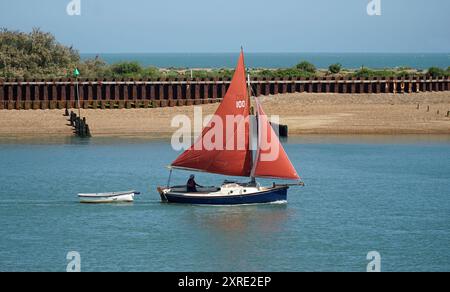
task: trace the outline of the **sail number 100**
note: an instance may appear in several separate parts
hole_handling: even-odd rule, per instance
[[[236,107],[237,109],[241,109],[246,107],[246,101],[244,100],[240,100],[236,101]]]

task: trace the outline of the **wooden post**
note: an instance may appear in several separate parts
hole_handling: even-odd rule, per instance
[[[62,84],[60,85],[56,85],[57,91],[57,99],[56,97],[57,103],[57,108],[59,109],[63,109],[67,108],[66,87],[66,86]],[[59,82],[63,82],[63,79],[59,79]],[[58,87],[59,89],[59,96],[58,93]]]
[[[226,78],[222,81],[224,81],[221,86],[221,97],[220,97],[221,99],[224,98],[225,95],[227,90],[227,86],[225,82],[229,79]]]
[[[261,79],[259,78],[257,78],[256,81],[257,81],[256,85],[255,94],[257,97],[261,95],[261,82],[260,84]]]
[[[73,126],[73,111],[71,111],[69,115],[69,121],[71,126]]]
[[[363,91],[362,87],[363,83],[361,82],[365,79],[361,77],[358,77],[355,81],[354,79],[355,85],[355,93],[362,93]]]
[[[167,92],[167,99],[169,100],[173,100],[173,95],[174,97],[173,90],[173,86],[171,82],[173,80],[169,80],[170,84],[168,85]]]
[[[70,79],[69,92],[69,107],[71,108],[75,108],[75,84]]]
[[[140,98],[142,102],[148,99],[148,95],[147,86],[146,82],[148,82],[148,78],[146,78],[142,81],[144,82],[140,87],[141,91]]]
[[[78,137],[80,134],[80,130],[79,132],[80,126],[80,117],[77,116],[75,119],[75,132]]]
[[[348,92],[348,77],[345,77],[341,80],[343,81],[342,86],[342,93],[345,94]]]
[[[356,91],[356,86],[355,82],[356,78],[352,78],[351,81],[351,89],[350,93],[354,94]]]
[[[0,110],[3,110],[4,108],[4,89],[3,80],[0,79]]]
[[[199,80],[199,78],[196,78],[194,82],[197,82],[193,85],[194,87],[194,104],[199,104],[199,99],[201,98],[200,93],[200,85],[198,84]]]
[[[86,137],[91,137],[91,134],[90,129],[88,124],[86,124],[85,127],[85,133]]]
[[[375,89],[375,93],[377,94],[381,93],[381,82],[379,76],[377,79],[376,77]]]
[[[191,93],[192,89],[192,84],[191,86],[190,80],[188,80],[186,85],[185,92],[185,96],[186,102],[185,104],[189,106],[192,105],[193,105],[192,97]]]
[[[85,94],[84,88],[85,90],[85,85],[83,84],[80,84],[80,82],[83,83],[84,80],[81,78],[76,78],[76,82],[77,98],[77,102],[78,114],[81,118],[81,108],[84,102],[85,98]]]
[[[273,89],[273,94],[276,95],[279,93],[279,80],[281,79],[277,78],[274,78]]]
[[[85,137],[85,127],[86,119],[87,118],[83,117],[80,122],[80,127],[79,131],[80,133],[80,137],[83,138]]]
[[[436,82],[434,82],[434,91],[439,91],[440,90],[439,85],[439,77],[436,77]]]
[[[119,108],[123,108],[124,103],[127,102],[128,102],[129,98],[129,87],[128,83],[125,83],[123,86],[123,94],[121,98],[122,104],[121,102]],[[130,80],[124,80],[124,82],[128,82]]]
[[[284,94],[288,92],[288,83],[289,79],[287,78],[283,78],[282,80],[283,82],[281,88],[281,93]]]
[[[101,81],[97,80],[96,89],[96,95],[95,97],[96,105],[99,101],[103,100],[103,96],[102,96],[103,94],[102,89],[103,85],[102,85]]]
[[[12,85],[8,85],[7,88],[7,108],[8,110],[12,110],[14,108],[13,97],[13,90]]]
[[[114,102],[119,100],[120,98],[120,89],[121,85],[117,84],[114,84],[113,86],[114,94],[112,98],[111,106],[113,103],[114,105]],[[114,107],[109,106],[112,108]],[[115,81],[117,80],[112,80]]]
[[[203,86],[203,99],[202,103],[208,103],[210,98],[209,93],[209,87],[210,85],[205,83]],[[204,81],[210,81],[205,79]]]
[[[148,85],[150,86],[150,94],[149,96],[151,100],[155,100],[156,98],[156,88],[155,84]]]
[[[102,97],[102,101],[110,101],[111,99],[111,86],[112,85],[108,84],[103,85],[105,86],[105,94],[103,98]]]
[[[29,110],[31,107],[31,89],[29,83],[27,82],[25,86],[25,95],[24,108],[25,110]],[[1,101],[1,97],[0,99]]]
[[[12,110],[14,106],[13,107],[12,98],[12,87],[11,85],[7,85],[6,88],[6,97],[5,99],[6,107],[8,110]]]
[[[158,84],[158,91],[159,93],[158,98],[161,102],[162,101],[165,99],[164,92],[165,89],[164,84],[160,83],[162,84]],[[163,81],[162,79],[161,81]]]
[[[317,87],[317,93],[321,93],[322,91],[322,79],[320,78],[314,78],[314,82],[315,81],[317,82],[315,83]]]
[[[137,102],[138,96],[138,91],[137,86],[135,81],[132,85],[131,99],[135,102]]]
[[[40,108],[40,92],[39,87],[38,85],[34,85],[34,94],[33,105],[33,109],[36,110]],[[33,81],[35,81],[34,79]]]
[[[40,108],[43,110],[48,109],[48,99],[49,101],[48,94],[48,87],[46,82],[45,81],[43,86],[42,84],[42,96]],[[43,79],[42,81],[44,81]]]
[[[18,81],[17,87],[17,91],[15,101],[15,109],[18,110],[22,109],[23,108],[22,101],[22,85],[21,81]]]
[[[332,77],[331,80],[330,87],[330,93],[332,92],[336,94],[339,93],[339,88],[338,77]],[[333,90],[331,90],[331,89],[332,88],[333,88]],[[332,87],[331,86],[331,85],[332,83]]]
[[[266,78],[263,80],[267,82],[264,83],[264,95],[266,96],[270,95],[270,83],[267,81],[270,81],[270,78]]]
[[[291,78],[290,89],[290,93],[294,93],[298,91],[296,90],[298,90],[296,81],[299,79],[295,78]]]
[[[181,105],[181,103],[183,99],[183,89],[181,84],[177,84],[176,87],[176,98],[179,105]],[[179,81],[181,80],[176,80]],[[216,93],[217,95],[217,92]]]
[[[56,109],[57,107],[58,93],[56,82],[56,80],[52,80],[51,90],[50,92],[51,94],[49,107],[51,108],[49,109]]]
[[[216,102],[217,101],[218,93],[218,87],[217,82],[218,84],[218,79],[216,78],[214,78],[214,82],[212,89],[212,98],[213,102]]]

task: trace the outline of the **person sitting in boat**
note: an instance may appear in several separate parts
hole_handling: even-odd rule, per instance
[[[187,183],[187,192],[189,193],[193,193],[197,192],[197,188],[195,187],[204,187],[196,183],[195,179],[195,175],[191,175]]]

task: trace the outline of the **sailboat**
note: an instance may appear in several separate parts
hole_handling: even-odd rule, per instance
[[[169,167],[170,171],[169,181],[166,187],[158,187],[162,202],[202,205],[233,205],[260,204],[280,202],[287,202],[287,191],[292,186],[304,186],[296,170],[289,159],[258,99],[254,96],[256,107],[256,117],[250,114],[253,110],[250,100],[250,81],[246,79],[246,73],[243,50],[241,50],[238,63],[230,85],[214,116],[220,119],[224,125],[219,129],[215,128],[218,119],[212,119],[203,130],[201,135],[192,146],[178,157]],[[242,183],[233,181],[225,181],[220,187],[200,187],[194,192],[188,192],[187,185],[179,186],[170,186],[171,175],[173,170],[180,170],[201,172],[229,176],[250,178],[249,182]],[[265,187],[256,182],[256,178],[291,180],[296,182],[289,184],[275,184]],[[212,149],[205,149],[204,144],[205,139],[210,139],[214,136],[215,143],[222,147],[216,147]],[[223,139],[215,138],[216,133],[223,134]],[[239,143],[243,147],[227,147]],[[236,119],[227,119],[227,117],[241,117]],[[252,127],[252,116],[256,125]],[[250,147],[256,143],[257,147]],[[252,148],[256,148],[255,152]]]

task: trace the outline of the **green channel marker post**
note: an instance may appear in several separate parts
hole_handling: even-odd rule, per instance
[[[79,90],[79,84],[78,77],[80,74],[79,70],[76,67],[73,73],[73,74],[76,79],[76,92],[77,100],[78,114],[80,118],[81,116],[81,109],[80,105]]]

